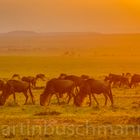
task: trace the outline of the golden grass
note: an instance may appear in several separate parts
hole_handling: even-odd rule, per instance
[[[104,97],[100,95],[97,97],[100,103],[100,107],[98,109],[93,101],[92,107],[88,107],[88,98],[84,101],[83,107],[78,108],[74,106],[71,101],[70,105],[63,104],[59,106],[57,105],[57,101],[55,97],[53,98],[49,107],[43,107],[39,105],[39,97],[43,90],[32,90],[36,101],[36,105],[31,105],[29,100],[29,105],[24,105],[24,94],[17,94],[17,104],[14,104],[12,96],[8,99],[5,106],[0,107],[0,122],[1,126],[0,129],[3,133],[3,125],[14,126],[12,125],[23,123],[27,124],[30,122],[29,126],[36,124],[42,125],[45,121],[53,126],[53,127],[58,126],[61,128],[68,125],[74,125],[75,127],[80,124],[81,125],[85,125],[86,122],[88,122],[94,126],[99,125],[129,125],[131,124],[136,125],[140,124],[140,108],[139,104],[140,94],[140,89],[117,89],[113,88],[113,94],[115,103],[115,107],[113,108],[110,107],[110,101],[107,107],[103,107],[104,101]],[[32,56],[28,57],[12,56],[0,56],[0,78],[8,78],[12,77],[12,74],[16,73],[22,76],[27,75],[35,75],[38,73],[44,73],[49,80],[53,77],[58,77],[60,73],[74,74],[79,75],[83,74],[87,74],[98,79],[103,80],[104,76],[111,72],[120,74],[123,72],[139,73],[139,60],[134,59],[134,60],[129,59],[113,58],[112,59],[105,57],[81,57],[38,57]],[[70,136],[66,135],[61,135],[59,136],[55,134],[51,135],[46,134],[42,136],[35,134],[35,136],[27,135],[21,136],[18,131],[14,136],[12,132],[6,135],[0,134],[0,139],[38,139],[42,140],[47,138],[50,139],[94,139],[100,140],[105,139],[117,139],[119,140],[124,138],[127,139],[138,139],[138,135],[131,135],[131,130],[130,133],[126,136],[121,135],[117,136],[107,134],[106,136],[100,135],[95,137],[91,134],[83,136],[76,135]],[[45,86],[46,82],[38,81],[37,86]],[[85,130],[83,128],[79,130],[82,132]],[[28,128],[24,128],[25,130]]]

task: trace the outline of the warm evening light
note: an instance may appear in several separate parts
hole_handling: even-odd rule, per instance
[[[0,0],[0,140],[92,140],[140,140],[140,0]]]
[[[16,30],[32,30],[40,32],[67,32],[67,31],[78,32],[87,31],[111,33],[116,32],[125,32],[129,33],[134,32],[140,32],[140,1],[138,0],[79,0],[23,0],[0,0],[0,19],[1,17],[0,28],[1,32]]]

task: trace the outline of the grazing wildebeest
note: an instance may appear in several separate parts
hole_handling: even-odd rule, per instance
[[[120,87],[124,87],[125,86],[129,87],[129,79],[126,77],[122,77],[120,81]]]
[[[83,101],[86,96],[89,96],[90,103],[89,106],[91,106],[91,97],[92,95],[95,101],[96,101],[97,105],[99,105],[99,104],[96,98],[95,99],[95,94],[103,94],[105,97],[105,106],[107,103],[108,96],[111,102],[112,107],[113,105],[113,98],[111,88],[108,84],[107,86],[106,84],[94,79],[89,79],[85,81],[84,81],[82,85],[80,87],[80,92],[75,96],[74,101],[75,105],[77,106],[81,106],[81,105]]]
[[[130,86],[131,89],[133,85],[135,88],[140,82],[140,75],[138,74],[134,74],[131,79]]]
[[[9,80],[4,86],[2,93],[0,97],[0,105],[4,105],[7,99],[10,95],[13,95],[14,99],[15,102],[16,98],[15,100],[16,96],[15,98],[15,92],[23,93],[25,95],[26,101],[25,99],[25,104],[27,103],[28,97],[27,93],[29,90],[30,95],[32,99],[32,102],[34,105],[35,101],[34,103],[34,98],[32,93],[31,91],[30,84],[27,82],[16,80]]]
[[[108,75],[110,76],[106,76],[104,80],[104,81],[108,81],[110,85],[116,86],[115,85],[119,84],[119,88],[120,87],[125,85],[129,87],[129,80],[126,76],[125,78],[124,75],[110,74]]]
[[[2,80],[0,80],[0,91],[3,90],[4,85],[4,81]]]
[[[55,94],[57,98],[59,104],[60,104],[59,99],[60,98],[62,97],[64,93],[67,93],[68,97],[69,95],[68,104],[69,102],[74,95],[73,96],[74,88],[75,86],[73,81],[69,80],[58,79],[54,78],[56,79],[50,79],[52,80],[48,81],[46,87],[44,91],[40,96],[40,105],[45,105],[46,102],[48,106],[50,103],[51,97]]]

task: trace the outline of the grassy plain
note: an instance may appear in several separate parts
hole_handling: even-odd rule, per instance
[[[13,104],[13,99],[11,96],[7,101],[5,106],[0,107],[0,139],[8,139],[29,140],[60,139],[85,139],[110,140],[108,139],[117,140],[125,139],[129,140],[136,139],[136,140],[140,138],[140,128],[137,128],[140,123],[140,88],[133,89],[129,89],[119,88],[120,89],[112,88],[115,103],[115,107],[111,109],[109,101],[107,107],[103,107],[104,99],[103,95],[97,96],[100,103],[100,108],[96,107],[94,101],[92,107],[88,107],[88,98],[84,101],[83,107],[77,108],[72,103],[72,101],[70,105],[63,104],[59,106],[57,104],[56,98],[54,97],[50,106],[48,107],[41,107],[39,104],[39,97],[43,90],[44,89],[36,90],[34,88],[33,92],[36,101],[36,105],[31,105],[29,101],[29,105],[23,105],[24,101],[24,96],[17,93],[17,104]],[[22,75],[20,76],[29,75],[35,75],[38,73],[44,73],[49,80],[54,77],[58,77],[60,73],[74,74],[78,75],[85,74],[98,79],[103,80],[104,76],[111,72],[121,74],[122,72],[139,73],[140,66],[139,63],[139,59],[135,58],[131,59],[126,58],[101,57],[83,57],[57,56],[52,57],[38,56],[0,56],[0,78],[11,78],[14,73]],[[45,86],[46,82],[37,81],[38,86]],[[128,128],[127,135],[120,127],[124,128]],[[104,134],[103,127],[110,127],[104,130],[108,132]],[[45,132],[46,125],[48,126]],[[109,133],[113,131],[115,133]],[[93,131],[92,129],[96,129]],[[132,126],[129,128],[127,127]]]

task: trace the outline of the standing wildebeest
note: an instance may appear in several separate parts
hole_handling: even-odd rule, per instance
[[[46,77],[45,74],[37,74],[34,81],[34,87],[36,87],[37,80],[39,80],[46,81]]]
[[[20,75],[18,74],[13,74],[12,78],[13,80],[16,79],[20,80]]]
[[[30,84],[26,82],[17,80],[9,80],[4,86],[3,91],[0,97],[0,105],[4,105],[7,99],[10,95],[13,95],[14,97],[14,101],[16,100],[15,97],[15,92],[23,93],[25,95],[26,101],[25,99],[25,104],[27,103],[28,97],[27,93],[29,90],[30,95],[32,99],[32,103],[34,104],[34,99],[33,95],[31,91]]]
[[[115,86],[117,84],[119,84],[119,88],[120,87],[125,85],[129,87],[129,79],[128,78],[123,76],[123,75],[109,74],[109,76],[106,76],[104,81],[109,81],[109,84]]]
[[[44,81],[46,78],[45,74],[37,74],[36,77],[36,79],[40,79]]]
[[[130,85],[130,89],[133,85],[134,86],[136,87],[140,82],[140,75],[138,74],[134,74],[131,79]]]
[[[22,77],[22,79],[20,80],[25,81],[29,83],[35,88],[36,86],[36,81],[39,79],[43,80],[44,81],[45,81],[45,77],[46,78],[44,74],[37,74],[36,77],[30,76],[24,77],[26,76]]]
[[[76,88],[76,92],[78,93],[78,87],[80,87],[80,86],[83,82],[84,80],[88,79],[88,76],[84,75],[81,76],[81,77],[73,75],[60,74],[62,75],[59,76],[59,80],[60,79],[70,80],[73,81]]]
[[[67,93],[69,97],[68,102],[68,104],[70,100],[74,95],[73,96],[74,86],[75,88],[74,82],[70,80],[56,79],[50,79],[52,80],[48,81],[46,87],[44,91],[40,96],[40,105],[45,105],[46,102],[48,106],[49,105],[51,98],[55,93],[56,96],[59,104],[60,104],[59,99],[59,97],[62,97],[64,93]]]
[[[95,94],[100,94],[102,93],[105,97],[105,106],[107,103],[108,96],[111,102],[112,107],[113,105],[113,98],[111,90],[111,87],[97,80],[93,79],[89,79],[85,81],[84,81],[82,85],[80,87],[80,91],[76,96],[74,100],[75,105],[77,106],[81,106],[82,103],[84,99],[87,95],[89,95],[90,103],[89,105],[91,106],[91,94],[95,100],[97,104],[98,106],[99,104],[94,95]]]
[[[61,74],[59,77],[59,79],[61,79],[70,80],[74,82],[76,86],[80,86],[83,81],[83,79],[82,78],[78,76],[72,75]]]
[[[20,80],[27,82],[33,86],[34,87],[35,87],[36,79],[36,78],[32,76],[30,76],[24,77],[26,76],[22,77],[22,79]]]

